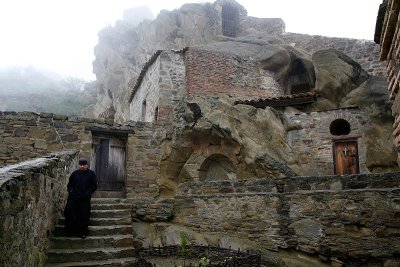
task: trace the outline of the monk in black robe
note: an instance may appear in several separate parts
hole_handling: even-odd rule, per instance
[[[87,237],[91,206],[91,200],[92,194],[97,190],[97,181],[95,172],[88,168],[88,163],[86,159],[79,159],[79,169],[74,171],[71,175],[67,186],[68,194],[67,204],[64,211],[65,221],[65,229],[68,235],[77,235],[83,239]]]

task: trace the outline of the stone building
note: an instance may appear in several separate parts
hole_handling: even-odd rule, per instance
[[[399,26],[400,24],[398,18],[400,6],[399,1],[391,0],[384,0],[380,6],[376,24],[375,35],[374,39],[377,44],[380,44],[379,60],[386,60],[387,64],[387,75],[388,87],[390,95],[390,99],[392,102],[392,114],[394,118],[393,134],[394,144],[398,153],[400,153],[400,99],[398,93],[400,80],[399,63],[400,58],[399,51],[399,47],[400,43],[399,38]],[[400,155],[399,160],[400,162]]]
[[[3,168],[0,172],[1,221],[0,263],[14,265],[43,263],[50,246],[50,239],[65,200],[65,192],[61,191],[79,155],[88,157],[99,178],[99,194],[117,197],[121,204],[128,205],[130,237],[136,247],[179,245],[181,232],[187,232],[191,243],[261,251],[266,266],[394,266],[400,264],[399,221],[399,170],[392,142],[393,121],[382,62],[375,60],[380,47],[369,41],[285,33],[283,20],[277,19],[261,19],[248,17],[244,8],[232,0],[219,0],[212,4],[187,4],[172,12],[163,12],[153,21],[133,27],[122,22],[101,32],[94,65],[98,86],[98,103],[86,111],[97,119],[50,114],[0,112],[0,163]],[[96,255],[98,261],[109,265],[108,258],[118,257],[119,250],[114,246],[106,256]],[[25,220],[43,218],[43,226],[27,224]],[[23,160],[42,158],[22,165],[12,165]],[[61,260],[69,250],[56,249]]]

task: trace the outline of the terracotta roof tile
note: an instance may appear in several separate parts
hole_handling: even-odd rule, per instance
[[[311,103],[315,101],[317,96],[315,92],[308,92],[306,93],[302,93],[289,95],[275,96],[277,97],[262,98],[250,100],[241,100],[237,101],[234,103],[235,105],[240,104],[250,105],[255,107],[264,108],[267,106],[277,107],[294,105],[305,104]]]

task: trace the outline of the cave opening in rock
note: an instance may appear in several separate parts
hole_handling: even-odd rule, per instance
[[[314,84],[315,81],[312,80],[303,62],[299,59],[295,59],[294,61],[293,59],[292,65],[287,77],[287,87],[289,92],[287,93],[292,94],[306,93],[308,92],[313,88]]]

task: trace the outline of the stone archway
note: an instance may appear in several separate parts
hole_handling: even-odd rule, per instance
[[[219,154],[213,154],[206,159],[202,164],[199,170],[199,180],[202,181],[228,180],[236,179],[236,171],[234,165],[231,160],[227,157],[223,155]]]

